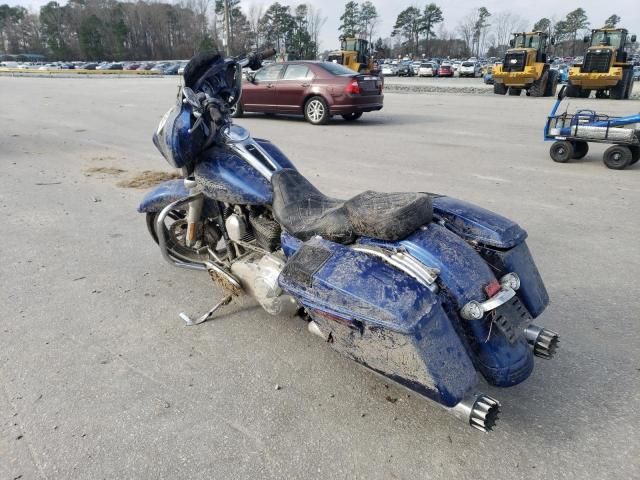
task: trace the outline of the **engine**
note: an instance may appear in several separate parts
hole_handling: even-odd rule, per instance
[[[276,254],[268,254],[262,255],[256,254],[237,261],[231,267],[231,271],[240,281],[244,289],[260,303],[264,310],[273,315],[294,316],[300,307],[297,302],[291,295],[287,294],[279,287],[278,278],[286,262]]]

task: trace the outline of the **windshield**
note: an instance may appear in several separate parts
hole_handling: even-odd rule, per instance
[[[591,46],[607,46],[620,47],[622,42],[623,33],[619,31],[597,31],[592,33]]]
[[[474,65],[474,63],[470,62],[463,62],[462,65],[464,67],[473,67]]]
[[[428,63],[422,63],[420,66],[420,67],[425,68],[432,68],[432,64]]]
[[[363,53],[366,53],[366,43],[360,39],[351,38],[347,39],[343,39],[341,42],[341,50],[350,51],[355,51]]]
[[[336,63],[330,62],[323,62],[318,64],[327,71],[335,75],[352,75],[356,72],[346,67]]]
[[[540,49],[540,35],[536,35],[516,34],[515,39],[514,47]]]

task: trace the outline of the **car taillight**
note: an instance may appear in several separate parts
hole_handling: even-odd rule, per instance
[[[360,94],[361,92],[360,87],[356,79],[353,79],[347,86],[345,90],[347,94]]]

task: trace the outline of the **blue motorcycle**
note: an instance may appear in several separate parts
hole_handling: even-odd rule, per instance
[[[476,389],[478,371],[491,386],[507,387],[521,383],[533,372],[534,356],[551,359],[558,345],[558,334],[532,323],[548,306],[548,294],[526,243],[527,233],[512,221],[474,205],[447,196],[430,193],[384,193],[367,191],[347,200],[328,197],[312,185],[277,146],[267,140],[252,138],[246,128],[233,124],[230,114],[241,94],[242,67],[257,69],[273,51],[229,60],[215,54],[202,54],[193,58],[184,70],[184,83],[174,105],[163,118],[152,140],[171,166],[182,169],[184,179],[165,182],[146,195],[138,209],[147,216],[147,227],[165,259],[174,266],[207,272],[225,295],[210,311],[196,319],[180,314],[188,325],[200,324],[242,292],[251,296],[271,315],[298,315],[308,324],[308,330],[348,357],[372,371],[434,401],[471,426],[485,432],[494,427],[501,403]]]

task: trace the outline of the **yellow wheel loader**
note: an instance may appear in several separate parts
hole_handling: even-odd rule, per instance
[[[539,97],[555,96],[558,79],[558,72],[550,69],[550,65],[547,61],[547,49],[549,43],[553,44],[553,38],[550,43],[547,33],[536,31],[538,32],[514,33],[503,62],[493,67],[494,93],[502,95],[520,95],[523,89],[528,96]]]
[[[340,36],[341,45],[340,50],[334,51],[329,54],[327,60],[343,65],[359,73],[376,73],[374,68],[373,59],[370,50],[369,42],[363,38],[355,37],[348,37]]]
[[[633,86],[633,65],[627,61],[627,53],[624,48],[637,40],[635,34],[628,38],[628,30],[621,28],[603,28],[592,30],[591,35],[584,38],[584,42],[589,44],[581,64],[574,65],[570,70],[566,95],[570,97],[578,97],[585,98],[589,97],[591,91],[596,91],[596,98],[629,99]]]

